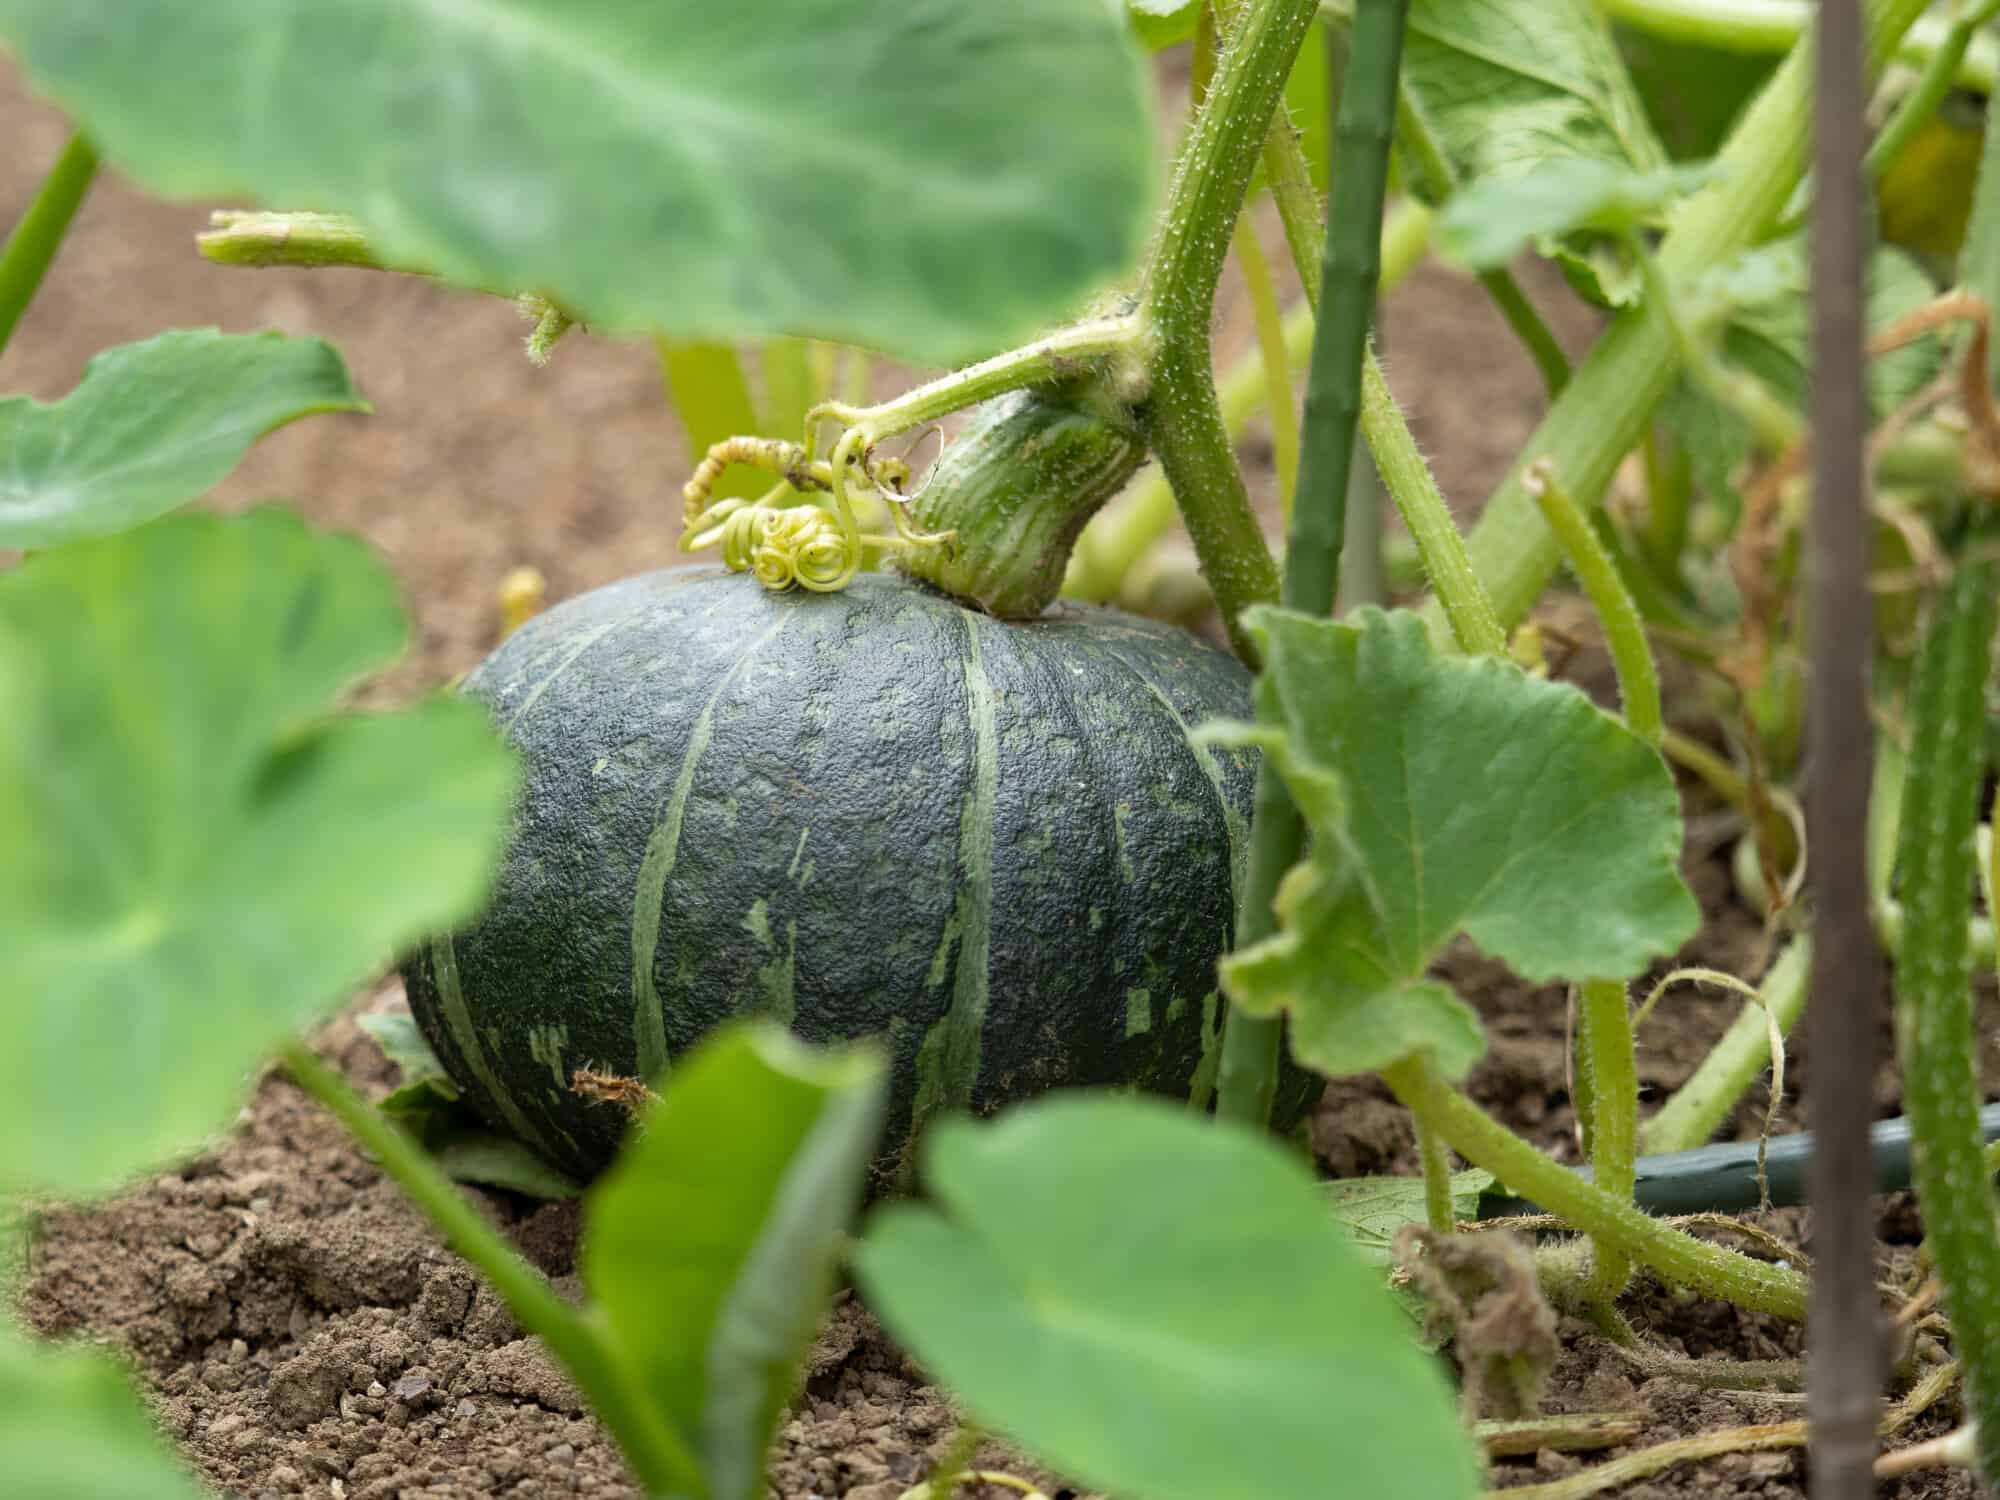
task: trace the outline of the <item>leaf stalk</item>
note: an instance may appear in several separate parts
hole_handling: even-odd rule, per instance
[[[32,202],[0,248],[0,353],[5,349],[19,321],[35,295],[94,178],[99,160],[90,142],[80,133],[73,134],[46,177]]]

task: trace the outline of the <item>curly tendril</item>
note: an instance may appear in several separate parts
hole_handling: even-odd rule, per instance
[[[720,545],[722,561],[732,571],[750,571],[766,587],[778,592],[796,587],[819,593],[843,589],[860,571],[865,546],[888,548],[949,545],[950,535],[921,533],[910,524],[902,492],[911,472],[905,460],[875,455],[864,431],[848,429],[829,460],[815,460],[806,446],[755,437],[731,437],[711,446],[683,488],[683,552]],[[716,500],[712,492],[726,469],[741,464],[775,474],[780,482],[755,503],[735,497]],[[864,535],[855,521],[854,499],[871,493],[885,503],[894,523],[894,536]],[[788,496],[823,493],[826,503],[780,503]]]
[[[832,518],[816,507],[803,506],[777,510],[756,506],[733,513],[724,524],[721,550],[723,563],[733,571],[750,571],[764,587],[778,592],[798,586],[812,592],[832,592],[845,586],[858,572],[858,549],[851,553]]]

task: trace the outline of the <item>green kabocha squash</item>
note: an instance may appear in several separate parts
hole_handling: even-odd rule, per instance
[[[982,1110],[1059,1085],[1127,1085],[1205,1101],[1214,1077],[1221,1020],[1214,965],[1228,943],[1254,771],[1242,752],[1192,745],[1194,724],[1248,713],[1248,677],[1233,658],[1179,629],[1106,611],[1065,606],[1033,623],[1003,623],[913,582],[867,574],[836,594],[771,593],[746,576],[680,568],[636,577],[573,599],[527,623],[467,678],[463,690],[487,703],[526,764],[516,827],[489,909],[474,927],[427,944],[405,965],[412,1008],[432,1046],[479,1111],[584,1178],[606,1165],[627,1122],[620,1108],[572,1089],[575,1070],[658,1080],[711,1027],[747,1012],[781,1017],[809,1041],[877,1037],[894,1057],[893,1103],[877,1172],[894,1174],[916,1129],[941,1110]]]

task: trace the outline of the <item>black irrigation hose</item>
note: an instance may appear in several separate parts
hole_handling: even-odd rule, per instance
[[[1635,1200],[1640,1208],[1659,1215],[1738,1212],[1759,1207],[1756,1141],[1720,1144],[1638,1159]],[[1807,1173],[1814,1139],[1809,1131],[1772,1138],[1766,1159],[1771,1204],[1780,1208],[1805,1202]],[[1876,1123],[1869,1131],[1877,1191],[1887,1192],[1909,1187],[1911,1175],[1911,1138],[1907,1120],[1897,1118]],[[1496,1190],[1481,1198],[1478,1215],[1482,1220],[1540,1213],[1535,1204]],[[2000,1138],[2000,1103],[1982,1109],[1980,1119],[1983,1136],[1989,1142]],[[1591,1169],[1581,1165],[1573,1169],[1588,1177]]]

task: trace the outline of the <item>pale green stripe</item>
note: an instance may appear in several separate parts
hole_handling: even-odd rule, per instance
[[[509,723],[522,718],[532,709],[546,691],[583,653],[617,628],[620,622],[613,620],[585,633],[551,670],[536,683],[520,706],[509,716]]]
[[[433,977],[449,1030],[467,1065],[518,1138],[550,1151],[549,1139],[530,1122],[515,1103],[510,1089],[504,1088],[492,1070],[471,1017],[462,988],[452,937],[433,938],[431,949]]]
[[[958,929],[959,947],[951,1006],[927,1034],[917,1059],[918,1077],[912,1120],[913,1133],[942,1109],[964,1109],[970,1102],[980,1067],[983,1028],[989,999],[994,807],[996,799],[998,750],[993,691],[981,658],[978,637],[980,616],[964,610],[967,646],[963,661],[973,752],[971,782],[962,805],[958,862],[959,888],[953,921]]]
[[[1192,730],[1171,700],[1140,667],[1116,651],[1109,651],[1110,655],[1134,677],[1171,717],[1214,790],[1217,802],[1224,819],[1230,844],[1231,910],[1236,910],[1241,883],[1247,874],[1250,822],[1240,813],[1227,795],[1220,767],[1210,750],[1196,740]]]
[[[790,615],[786,612],[750,644],[724,674],[697,717],[663,815],[647,841],[635,888],[631,933],[632,957],[633,1026],[640,1078],[656,1084],[668,1065],[663,1006],[654,974],[665,888],[675,866],[685,811],[700,760],[712,740],[714,713],[727,691],[764,645],[782,630]]]

